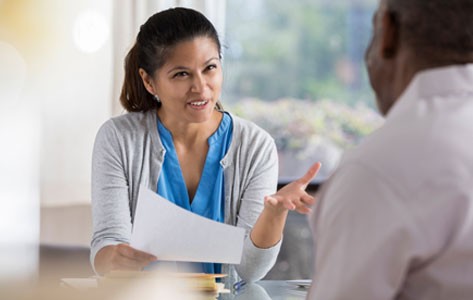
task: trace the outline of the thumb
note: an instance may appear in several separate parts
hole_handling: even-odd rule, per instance
[[[321,163],[319,162],[315,162],[304,175],[299,179],[298,180],[299,183],[303,185],[302,187],[304,190],[311,181],[317,174],[321,167]]]
[[[266,196],[264,199],[266,202],[274,206],[278,204],[278,200],[275,198],[271,196]]]

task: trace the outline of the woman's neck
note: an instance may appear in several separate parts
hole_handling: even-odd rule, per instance
[[[198,123],[190,123],[183,120],[177,120],[168,118],[158,110],[157,115],[163,125],[171,132],[173,140],[175,144],[177,143],[186,147],[193,147],[196,145],[206,144],[208,139],[218,128],[224,114],[216,110],[212,115],[210,119],[204,122]]]

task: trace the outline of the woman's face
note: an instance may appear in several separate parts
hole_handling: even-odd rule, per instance
[[[150,83],[154,91],[154,94],[158,96],[162,103],[159,113],[160,117],[168,119],[170,121],[181,121],[191,123],[198,123],[208,121],[215,111],[215,107],[220,95],[223,78],[218,47],[212,39],[207,37],[197,37],[191,40],[178,43],[171,52],[165,63],[160,69],[156,71]]]

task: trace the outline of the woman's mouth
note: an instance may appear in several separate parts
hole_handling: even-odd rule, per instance
[[[195,100],[197,101],[192,101],[188,103],[192,108],[197,109],[202,109],[206,107],[206,105],[210,102],[207,100]]]

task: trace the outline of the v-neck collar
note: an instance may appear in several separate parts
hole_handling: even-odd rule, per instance
[[[194,196],[191,202],[178,157],[175,149],[171,133],[157,117],[158,130],[164,148],[167,154],[167,159],[171,159],[171,165],[175,172],[173,180],[177,180],[173,184],[173,193],[177,193],[180,199],[174,199],[176,204],[186,209],[205,216],[208,209],[207,201],[212,198],[213,190],[216,186],[214,181],[208,180],[211,178],[217,178],[219,170],[217,169],[222,167],[220,161],[226,153],[218,153],[218,149],[222,149],[225,140],[223,136],[230,129],[231,123],[231,118],[227,113],[223,113],[223,116],[217,129],[208,139],[208,143],[209,147],[200,179]],[[214,167],[218,164],[218,168]]]

